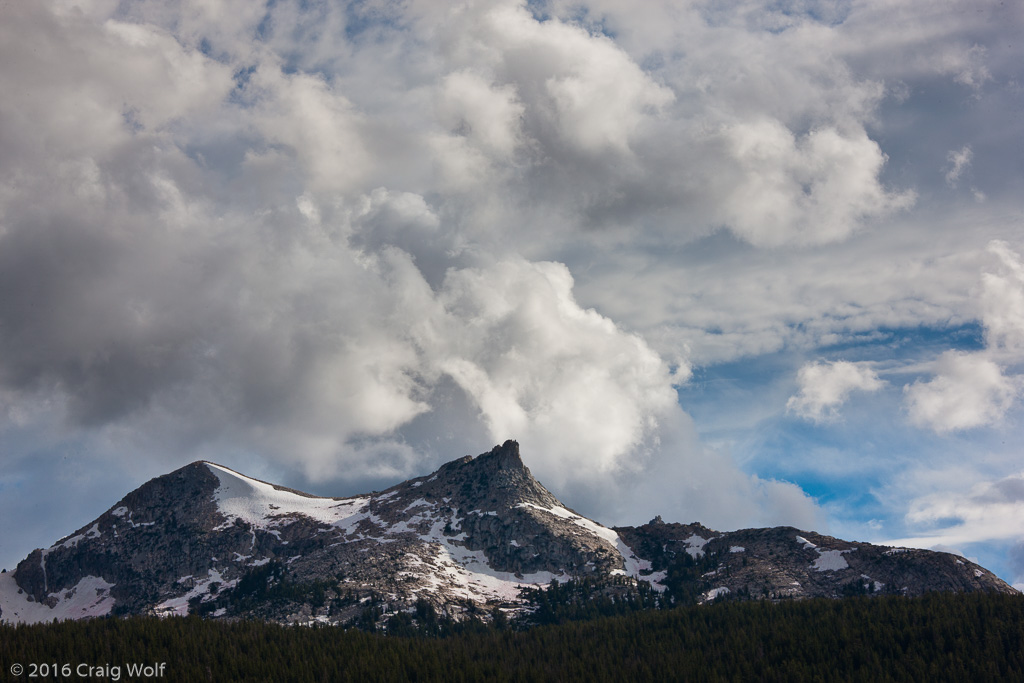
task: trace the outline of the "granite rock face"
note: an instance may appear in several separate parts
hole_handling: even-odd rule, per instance
[[[89,617],[107,614],[201,614],[214,618],[252,617],[287,623],[348,623],[411,610],[426,603],[437,612],[455,619],[523,606],[520,590],[576,579],[615,580],[617,585],[646,585],[662,595],[693,595],[700,602],[723,598],[782,599],[889,593],[913,595],[933,590],[1014,592],[1010,587],[983,568],[950,554],[853,543],[787,527],[718,533],[699,524],[664,523],[660,517],[643,526],[608,529],[564,507],[524,466],[517,442],[507,441],[490,452],[449,462],[430,475],[406,481],[384,491],[350,498],[321,498],[253,479],[213,463],[197,462],[143,484],[94,521],[46,549],[35,550],[10,574],[0,575],[0,620],[15,622]]]
[[[447,532],[449,537],[463,536],[462,543],[469,551],[483,551],[491,568],[497,571],[522,575],[544,572],[577,576],[623,569],[623,560],[615,545],[602,537],[587,533],[571,519],[581,517],[568,510],[534,478],[520,459],[518,443],[510,441],[474,459],[468,456],[446,464],[433,475],[402,484],[384,493],[394,492],[394,496],[377,508],[392,523],[401,522],[402,513],[415,499],[433,503],[440,501],[444,514],[457,513],[458,525]],[[558,515],[551,510],[567,512]]]

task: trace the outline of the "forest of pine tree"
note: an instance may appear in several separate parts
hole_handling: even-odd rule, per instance
[[[197,618],[104,618],[87,621],[0,627],[0,660],[8,676],[13,664],[57,663],[122,666],[122,681],[126,664],[167,662],[165,679],[176,681],[667,681],[1024,681],[1024,596],[934,593],[918,598],[884,597],[831,600],[731,602],[583,618],[520,629],[500,618],[485,627],[481,621],[446,627],[426,604],[387,622],[388,635],[354,628],[281,626],[257,621],[216,621]]]

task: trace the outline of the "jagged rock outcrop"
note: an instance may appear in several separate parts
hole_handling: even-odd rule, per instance
[[[632,585],[648,585],[667,601],[720,599],[724,596],[775,599],[890,592],[914,595],[929,590],[1013,590],[985,569],[950,554],[851,543],[790,528],[752,529],[720,534],[699,524],[666,523],[659,518],[639,527],[608,529],[564,507],[525,467],[516,442],[508,441],[483,455],[450,461],[435,472],[371,494],[349,498],[321,498],[253,479],[214,463],[196,462],[142,485],[88,525],[50,547],[33,551],[12,573],[0,575],[0,620],[41,621],[111,614],[203,614],[214,618],[250,617],[285,622],[345,623],[377,618],[425,603],[452,618],[523,604],[519,589],[575,579],[613,580],[619,593]]]
[[[546,572],[576,576],[623,570],[623,560],[613,543],[598,535],[583,533],[581,526],[572,520],[583,518],[565,507],[535,479],[521,460],[518,443],[508,441],[490,451],[475,458],[468,456],[446,464],[432,475],[401,484],[386,491],[374,508],[378,515],[392,523],[401,523],[403,513],[418,501],[439,506],[443,514],[456,514],[459,523],[444,530],[448,538],[459,538],[464,547],[472,551],[483,551],[492,570],[520,575]]]

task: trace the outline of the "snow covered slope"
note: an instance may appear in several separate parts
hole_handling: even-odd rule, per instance
[[[279,487],[243,475],[223,466],[208,462],[204,463],[219,481],[213,495],[218,509],[225,518],[224,527],[240,521],[259,529],[269,529],[286,523],[297,516],[303,516],[325,524],[340,525],[354,523],[366,516],[370,497],[341,499],[318,497]]]

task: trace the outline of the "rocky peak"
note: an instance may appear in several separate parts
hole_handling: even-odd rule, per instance
[[[506,440],[503,444],[496,446],[488,453],[483,454],[471,459],[478,463],[501,470],[524,470],[529,473],[521,458],[518,441],[513,440]]]
[[[582,517],[567,508],[533,476],[521,459],[518,442],[509,440],[476,457],[466,456],[445,464],[432,474],[405,482],[382,492],[371,500],[370,507],[374,514],[388,524],[417,524],[421,532],[426,531],[428,518],[443,517],[448,520],[444,532],[449,541],[472,551],[482,551],[492,569],[521,576],[544,571],[554,575],[608,571],[622,567],[622,559],[614,544],[600,534],[615,534],[606,528],[597,533],[581,526]]]
[[[541,484],[536,480],[521,459],[518,442],[509,440],[489,451],[475,457],[468,455],[446,464],[430,475],[409,481],[387,490],[385,495],[394,491],[396,500],[405,500],[411,497],[445,501],[452,506],[466,510],[494,511],[505,510],[526,504],[547,508],[559,507],[563,504]]]

